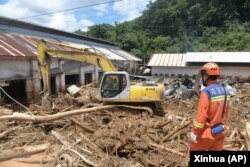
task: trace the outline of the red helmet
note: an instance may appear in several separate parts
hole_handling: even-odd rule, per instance
[[[206,72],[208,75],[213,76],[220,76],[220,70],[219,66],[215,63],[206,63],[206,64],[202,66],[201,71],[202,72]]]

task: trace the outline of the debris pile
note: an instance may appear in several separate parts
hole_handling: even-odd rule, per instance
[[[60,94],[57,98],[53,98],[52,110],[44,112],[39,104],[32,104],[29,108],[32,113],[16,113],[19,111],[12,111],[5,108],[0,108],[0,146],[1,150],[0,157],[0,162],[11,159],[25,163],[30,163],[44,164],[41,166],[55,166],[59,167],[70,166],[118,166],[125,167],[134,166],[138,167],[143,166],[187,166],[188,160],[187,154],[188,148],[188,134],[190,131],[198,99],[197,95],[185,100],[177,96],[163,102],[162,105],[164,112],[163,116],[152,115],[144,110],[139,108],[120,105],[104,105],[98,102],[96,82],[82,87],[79,94],[74,97],[68,94]],[[250,132],[246,130],[246,126],[250,127],[249,123],[250,99],[249,85],[243,84],[235,84],[234,86],[238,92],[233,99],[233,105],[228,126],[228,135],[224,147],[225,150],[250,150]],[[43,156],[38,160],[22,156],[24,155],[28,156],[39,152],[43,152]]]

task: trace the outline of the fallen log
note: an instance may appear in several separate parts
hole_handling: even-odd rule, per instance
[[[75,115],[92,112],[102,110],[114,108],[117,107],[114,105],[110,105],[106,106],[103,106],[88,108],[76,110],[69,111],[61,113],[53,114],[54,115],[39,116],[31,115],[23,113],[18,113],[18,112],[11,114],[13,115],[8,115],[2,116],[0,117],[0,121],[9,120],[27,121],[31,121],[35,123],[44,122],[53,121],[64,117],[68,117],[74,115]]]
[[[166,147],[155,143],[150,142],[148,143],[149,145],[150,146],[154,148],[158,148],[157,149],[166,151],[180,156],[184,156],[185,154],[176,150],[172,149]]]
[[[188,126],[192,123],[192,120],[187,120],[189,121],[185,124],[179,127],[171,132],[162,139],[163,142],[167,141],[168,139],[181,130]]]
[[[78,126],[82,128],[86,131],[92,133],[96,132],[94,131],[96,130],[91,129],[93,128],[88,127],[85,125],[77,121],[77,120],[72,118],[71,121]]]
[[[33,159],[27,158],[14,158],[16,159],[12,159],[15,161],[24,163],[33,164],[44,164],[49,163],[54,161],[54,159],[53,158],[43,159],[38,158],[40,159],[36,158],[38,159],[31,158]]]
[[[19,148],[15,148],[10,150],[1,150],[0,153],[0,162],[3,161],[4,161],[15,158],[23,157],[38,153],[45,151],[47,148],[48,150],[49,144],[41,144],[43,145],[28,146]]]
[[[75,115],[92,112],[96,111],[109,109],[117,107],[123,107],[135,109],[144,110],[148,111],[151,114],[149,115],[153,115],[153,111],[151,108],[147,107],[140,107],[124,105],[108,105],[106,106],[99,106],[90,108],[86,108],[82,109],[69,111],[61,113],[53,114],[54,115],[39,116],[31,115],[23,113],[20,113],[16,112],[11,115],[7,115],[3,116],[0,117],[0,121],[8,120],[27,121],[31,121],[34,123],[44,122],[53,121],[64,117],[68,117],[74,115]]]

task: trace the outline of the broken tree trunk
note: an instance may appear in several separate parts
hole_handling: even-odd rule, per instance
[[[27,121],[31,121],[35,123],[52,121],[65,117],[86,113],[92,112],[96,111],[109,109],[117,107],[124,107],[136,109],[145,110],[149,112],[152,115],[153,112],[151,108],[147,107],[137,107],[125,105],[108,105],[106,106],[99,106],[90,108],[86,108],[82,109],[69,111],[61,113],[53,114],[54,115],[39,116],[31,115],[23,113],[14,113],[11,115],[0,116],[0,121],[9,120]]]
[[[27,114],[21,113],[14,113],[11,115],[2,116],[0,117],[0,121],[9,120],[27,121],[31,121],[35,123],[44,122],[52,121],[58,119],[65,117],[86,113],[92,112],[100,110],[110,109],[115,107],[117,107],[113,105],[109,105],[107,106],[102,106],[82,109],[69,111],[61,113],[53,114],[54,115],[39,116],[35,116]]]
[[[10,160],[8,159],[23,157],[38,153],[45,151],[49,146],[49,144],[44,144],[42,145],[28,146],[20,148],[17,148],[9,150],[1,150],[0,153],[0,163],[1,161]]]

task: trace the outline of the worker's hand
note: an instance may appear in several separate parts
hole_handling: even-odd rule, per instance
[[[195,135],[192,131],[189,136],[189,140],[194,143],[197,143],[197,135]]]

